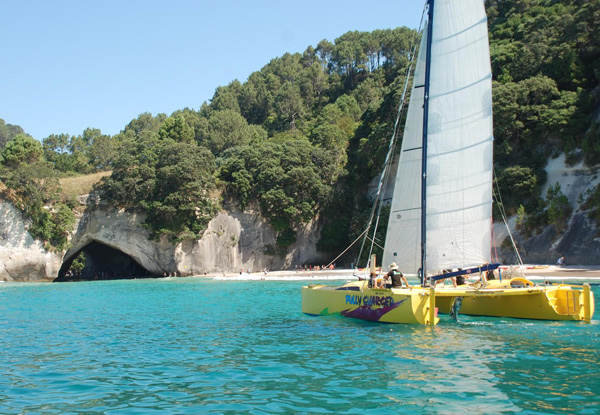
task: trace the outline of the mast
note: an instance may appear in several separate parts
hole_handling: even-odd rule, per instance
[[[429,102],[430,79],[431,67],[431,52],[433,24],[434,0],[428,0],[428,15],[427,38],[427,43],[425,72],[423,118],[422,141],[422,161],[421,192],[421,285],[425,286],[426,258],[426,219],[427,165],[427,142],[428,124]]]

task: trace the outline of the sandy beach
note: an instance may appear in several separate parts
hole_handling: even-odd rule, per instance
[[[336,269],[335,270],[309,271],[280,270],[265,272],[210,273],[196,276],[213,279],[234,280],[319,280],[345,280],[357,275],[365,276],[368,271],[358,271],[350,269]],[[541,279],[546,279],[555,281],[566,280],[577,280],[598,279],[600,282],[600,266],[596,265],[590,266],[584,266],[572,265],[566,266],[544,265],[525,265],[512,267],[519,272],[522,272],[524,277],[534,280]],[[409,279],[414,279],[415,277],[408,276]]]
[[[524,275],[527,277],[544,277],[578,279],[600,279],[600,266],[596,265],[584,266],[579,266],[575,265],[571,266],[556,266],[525,266],[518,268],[524,271]]]

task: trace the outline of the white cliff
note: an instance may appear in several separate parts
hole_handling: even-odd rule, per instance
[[[118,250],[133,258],[137,263],[154,275],[169,274],[176,271],[181,275],[200,275],[206,273],[232,272],[242,270],[259,271],[265,269],[281,269],[290,268],[297,264],[310,263],[318,263],[324,259],[315,248],[318,237],[318,232],[313,223],[298,231],[297,241],[288,249],[288,253],[283,257],[275,253],[276,233],[266,220],[255,211],[241,212],[236,210],[222,211],[210,222],[201,239],[197,240],[187,240],[175,245],[171,243],[165,238],[151,241],[148,230],[142,226],[144,216],[119,210],[95,207],[86,211],[78,222],[71,241],[71,247],[64,255],[63,262],[68,262],[87,245],[94,241]]]
[[[61,255],[47,251],[41,242],[33,239],[27,230],[26,224],[21,214],[13,205],[6,201],[0,199],[0,281],[27,281],[50,280],[55,278],[61,265]]]

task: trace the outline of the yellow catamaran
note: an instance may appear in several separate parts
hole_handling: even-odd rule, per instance
[[[417,60],[397,171],[384,251],[383,264],[397,263],[403,272],[420,276],[420,287],[373,289],[366,280],[352,282],[339,286],[311,285],[302,288],[302,312],[314,315],[336,314],[370,321],[435,325],[439,321],[438,312],[477,315],[534,319],[590,321],[594,313],[594,298],[588,285],[537,285],[523,278],[486,281],[484,272],[497,268],[498,264],[490,265],[491,249],[493,147],[492,114],[492,82],[486,14],[482,0],[428,0],[426,6],[427,17]],[[435,289],[436,280],[469,273],[482,275],[479,285]],[[377,191],[380,195],[391,170],[391,150]],[[396,136],[395,131],[389,147],[393,149]],[[457,270],[447,274],[440,273],[446,269]]]

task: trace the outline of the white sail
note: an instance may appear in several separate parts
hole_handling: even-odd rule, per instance
[[[403,272],[414,273],[420,267],[421,259],[420,249],[421,243],[421,191],[423,114],[425,67],[425,53],[427,41],[427,25],[424,29],[413,79],[413,83],[404,131],[391,206],[383,258],[383,265],[387,266],[394,261]]]
[[[443,269],[479,265],[490,260],[492,194],[492,112],[491,73],[486,16],[482,0],[436,0],[433,16],[429,96],[427,151],[426,228],[426,272],[435,273]],[[421,48],[407,117],[386,240],[384,263],[396,262],[403,272],[414,273],[420,268],[421,256],[421,149],[422,140],[424,61],[427,43],[425,38]]]

